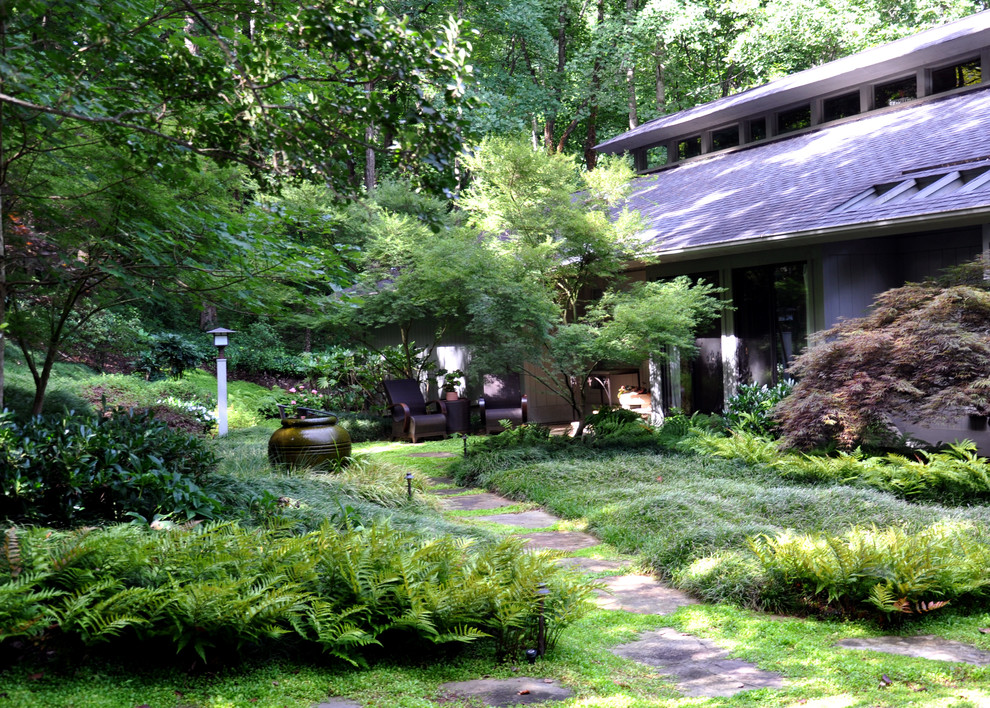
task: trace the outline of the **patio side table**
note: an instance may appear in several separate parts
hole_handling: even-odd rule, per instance
[[[448,434],[459,433],[466,433],[470,431],[470,401],[464,398],[456,400],[448,400],[444,402],[447,410],[447,426],[446,430]]]

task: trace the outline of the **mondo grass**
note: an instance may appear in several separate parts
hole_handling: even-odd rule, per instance
[[[712,602],[730,601],[747,606],[782,608],[789,600],[768,583],[768,578],[748,547],[749,539],[760,536],[775,537],[789,529],[797,533],[820,533],[839,536],[855,525],[872,524],[882,528],[895,526],[913,534],[942,521],[972,525],[977,541],[990,543],[990,509],[984,506],[944,506],[934,503],[916,504],[881,491],[838,484],[811,484],[782,479],[771,470],[753,469],[737,461],[674,453],[630,453],[600,451],[592,458],[579,449],[572,457],[560,451],[529,453],[519,450],[513,459],[531,459],[510,468],[494,469],[489,460],[472,458],[458,465],[459,479],[475,479],[480,484],[517,498],[540,504],[566,519],[586,518],[588,531],[625,553],[639,553],[660,576]]]

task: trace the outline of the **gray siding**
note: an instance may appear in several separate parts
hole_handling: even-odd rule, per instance
[[[976,257],[982,249],[982,235],[979,228],[965,229],[853,241],[824,245],[822,251],[822,275],[824,295],[825,326],[832,326],[842,318],[863,317],[878,293],[911,281],[919,281],[940,271],[946,267],[959,264]]]

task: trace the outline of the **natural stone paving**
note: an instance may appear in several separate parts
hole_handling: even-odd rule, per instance
[[[560,521],[560,519],[543,511],[536,510],[524,512],[471,517],[473,521],[482,521],[493,522],[515,527],[532,529],[549,527],[554,525]]]
[[[629,611],[634,613],[664,615],[673,613],[680,607],[699,603],[681,591],[659,584],[653,576],[626,575],[603,579],[606,591],[599,591],[598,606],[604,609]]]
[[[581,532],[559,532],[552,531],[521,534],[518,537],[529,541],[529,545],[535,548],[540,548],[569,551],[573,551],[600,545],[601,541],[595,537]]]
[[[508,679],[483,679],[471,681],[445,683],[441,685],[441,689],[456,697],[480,699],[487,706],[508,706],[523,705],[548,701],[562,701],[574,695],[571,690],[558,685],[552,679],[540,679],[525,677]]]
[[[664,628],[657,631],[643,633],[637,641],[612,648],[612,652],[618,656],[661,669],[662,673],[671,675],[676,678],[678,690],[690,697],[727,697],[746,690],[762,688],[781,688],[783,684],[782,675],[764,671],[747,662],[728,658],[728,652],[710,641],[679,632],[671,628]]]
[[[427,478],[430,483],[434,485],[447,485],[452,486],[455,484],[455,480],[453,478],[446,476],[437,476],[435,477],[429,477]]]
[[[342,698],[330,698],[323,702],[315,705],[314,708],[362,708],[361,704],[351,700]]]
[[[448,488],[434,489],[429,490],[430,493],[440,496],[448,496],[453,495],[460,494],[466,491],[464,488],[457,487]]]
[[[590,573],[594,573],[611,571],[628,568],[629,563],[624,561],[615,561],[592,558],[580,557],[557,558],[556,562],[560,565],[572,568],[579,571]]]
[[[489,493],[474,494],[454,497],[445,499],[444,502],[447,508],[453,510],[478,510],[493,509],[513,505],[516,503],[497,495]]]
[[[868,638],[852,638],[839,641],[836,646],[843,648],[857,650],[867,650],[939,661],[959,662],[982,666],[990,665],[990,653],[960,642],[942,639],[933,635],[922,635],[909,637],[899,637],[895,636]]]
[[[729,696],[744,690],[783,686],[780,675],[761,671],[747,662],[727,658],[727,652],[711,642],[665,628],[658,632],[646,633],[638,641],[612,649],[614,653],[644,664],[660,667],[677,678],[679,689],[688,696]],[[679,607],[697,602],[684,593],[661,585],[652,576],[625,575],[604,579],[608,592],[602,592],[597,604],[603,608],[661,615],[672,613]],[[454,696],[479,699],[489,706],[511,706],[547,701],[562,701],[574,694],[568,690],[536,679],[518,678],[505,680],[488,679],[445,684],[441,687]],[[518,534],[534,548],[574,551],[599,545],[599,539],[587,533],[552,531]],[[460,510],[491,509],[512,505],[512,501],[490,493],[449,496],[467,490],[457,487],[430,491],[444,497],[445,508]],[[543,511],[530,511],[518,513],[496,514],[472,518],[523,528],[543,528],[554,525],[560,519]],[[587,558],[571,558],[560,561],[586,572],[600,572],[624,567],[625,563]],[[445,478],[432,478],[435,484],[449,484]]]

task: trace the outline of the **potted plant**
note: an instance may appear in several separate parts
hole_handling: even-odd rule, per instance
[[[457,385],[460,383],[460,379],[465,376],[464,372],[459,369],[449,371],[442,369],[443,380],[442,389],[445,395],[445,400],[458,400],[459,396],[456,390]]]

